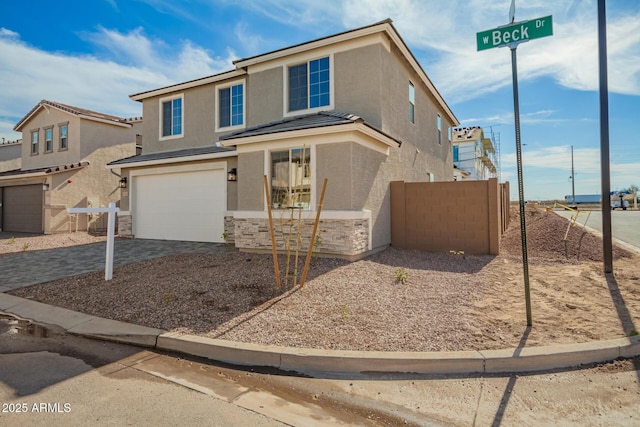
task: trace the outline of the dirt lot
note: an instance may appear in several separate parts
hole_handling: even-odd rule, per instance
[[[461,254],[431,254],[390,248],[358,262],[321,258],[313,260],[309,279],[304,288],[277,287],[274,282],[272,258],[268,255],[238,253],[178,255],[116,268],[113,282],[104,282],[103,273],[97,272],[17,290],[12,294],[100,316],[148,326],[225,339],[266,344],[335,349],[404,351],[435,351],[509,348],[522,344],[526,323],[518,212],[514,212],[510,228],[503,237],[500,256],[473,256]],[[591,341],[623,337],[640,328],[640,256],[615,248],[614,275],[608,279],[603,276],[602,241],[578,227],[570,227],[567,242],[562,241],[569,222],[550,211],[533,210],[526,212],[533,326],[524,343],[528,346]],[[52,242],[57,236],[39,236]],[[406,276],[406,283],[396,280]]]

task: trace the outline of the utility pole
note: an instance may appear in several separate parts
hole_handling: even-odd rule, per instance
[[[602,222],[603,246],[604,270],[605,274],[613,272],[612,240],[610,198],[610,166],[609,143],[609,124],[608,91],[607,49],[606,26],[606,4],[605,0],[598,0],[598,23],[599,57],[600,103],[600,134],[601,156]]]

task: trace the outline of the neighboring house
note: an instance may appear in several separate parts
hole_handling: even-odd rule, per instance
[[[460,123],[395,29],[390,20],[234,62],[235,70],[130,96],[143,104],[143,154],[113,162],[107,167],[119,169],[129,184],[122,192],[119,232],[141,238],[232,242],[242,250],[260,251],[271,248],[267,204],[271,204],[276,225],[296,208],[308,225],[315,218],[324,179],[329,178],[321,215],[319,252],[355,257],[390,244],[390,181],[451,181],[452,155],[449,129]],[[264,175],[267,179],[271,200],[265,200]]]
[[[13,128],[17,132],[22,132],[21,165],[16,169],[0,172],[0,228],[4,231],[42,233],[51,233],[104,228],[99,215],[69,215],[65,209],[72,207],[92,207],[106,206],[110,201],[119,202],[119,177],[104,167],[108,162],[136,153],[136,135],[141,124],[141,118],[126,119],[49,101],[42,100]]]
[[[3,137],[0,143],[0,172],[11,170],[19,169],[21,166],[21,157],[22,151],[21,144],[21,140],[11,141],[6,141]]]
[[[482,128],[477,126],[473,127],[454,128],[452,141],[453,145],[453,159],[454,167],[467,173],[466,177],[454,171],[454,176],[462,178],[459,180],[486,180],[497,176],[495,153],[495,148],[490,138],[485,138]]]
[[[454,164],[453,171],[453,177],[454,181],[458,181],[469,180],[470,174],[470,173],[463,170],[459,168]]]

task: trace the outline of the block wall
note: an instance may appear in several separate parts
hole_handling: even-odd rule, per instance
[[[399,181],[391,183],[392,225],[392,246],[405,249],[415,249],[433,252],[461,251],[471,254],[498,254],[500,238],[508,223],[508,186],[505,192],[503,186],[499,185],[496,179],[485,181],[440,182],[428,183],[407,183]]]

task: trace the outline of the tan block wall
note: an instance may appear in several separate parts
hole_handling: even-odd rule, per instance
[[[498,254],[500,238],[508,223],[508,216],[505,217],[505,205],[508,213],[508,186],[504,189],[494,178],[487,181],[450,182],[430,183],[413,183],[395,182],[391,183],[392,225],[392,246],[405,249],[415,249],[433,252],[461,251],[471,254]]]

